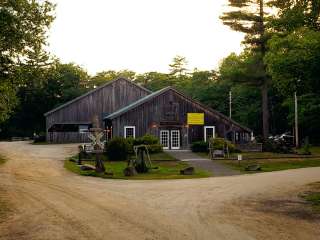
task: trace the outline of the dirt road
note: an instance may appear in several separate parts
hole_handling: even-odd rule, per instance
[[[78,176],[63,169],[63,160],[77,150],[76,145],[32,145],[25,142],[0,143],[0,153],[8,158],[8,162],[0,167],[0,188],[6,190],[14,210],[8,219],[0,221],[0,239],[24,240],[37,239],[41,240],[84,239],[127,239],[242,239],[320,239],[320,220],[303,209],[304,205],[296,196],[296,191],[306,184],[320,180],[320,168],[313,168],[258,174],[205,179],[144,181],[110,180]]]

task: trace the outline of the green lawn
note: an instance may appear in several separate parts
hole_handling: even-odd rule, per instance
[[[232,153],[230,154],[230,158],[236,159],[238,154],[241,154],[243,157],[243,159],[268,159],[283,158],[287,158],[302,157],[296,154],[286,154],[267,152],[242,152],[240,153]],[[209,158],[209,154],[207,153],[198,153],[196,154],[202,157]]]
[[[153,161],[177,161],[177,159],[176,159],[172,156],[164,152],[160,152],[162,153],[158,153],[150,154],[150,159]]]
[[[106,171],[108,172],[112,171],[114,175],[111,177],[107,175],[102,174],[98,174],[94,171],[81,171],[78,165],[74,162],[67,160],[65,162],[65,168],[80,175],[119,179],[176,179],[197,178],[208,177],[212,174],[204,170],[196,169],[195,175],[180,175],[180,170],[181,170],[189,166],[187,163],[179,161],[170,155],[164,152],[160,153],[150,154],[150,158],[152,162],[153,166],[158,167],[158,169],[151,169],[148,173],[144,174],[138,174],[137,176],[129,177],[124,176],[123,171],[127,166],[127,161],[109,161],[104,154],[102,158],[105,164]],[[88,161],[82,161],[83,164],[89,164],[94,165],[93,157]],[[75,162],[77,159],[77,155],[72,158]],[[135,156],[130,156],[133,158]]]
[[[174,157],[164,152],[160,152],[162,153],[156,153],[150,154],[150,157],[151,161],[178,161]],[[103,154],[101,158],[102,158],[103,161],[107,161],[108,160],[107,156]],[[89,155],[88,160],[94,160],[94,155]],[[74,155],[76,156],[71,157],[76,160],[78,159],[78,155]],[[129,156],[132,158],[135,158],[135,156],[133,155]]]
[[[66,160],[64,165],[66,169],[78,174],[85,176],[89,176],[106,178],[121,179],[137,179],[141,180],[146,179],[144,180],[159,179],[177,179],[196,178],[200,178],[212,176],[209,172],[197,169],[195,175],[180,175],[180,170],[189,166],[187,163],[176,161],[162,161],[154,162],[152,165],[158,167],[158,169],[152,169],[147,173],[143,174],[139,174],[132,177],[128,177],[124,176],[123,171],[126,166],[127,166],[127,162],[123,161],[116,161],[112,162],[106,160],[104,164],[107,172],[113,172],[114,176],[110,176],[103,174],[99,174],[94,171],[82,171],[76,163],[68,160]],[[94,162],[90,161],[84,161],[83,164],[89,164],[94,165]]]
[[[311,147],[310,150],[312,154],[305,157],[304,155],[292,154],[287,154],[268,152],[248,152],[234,153],[230,154],[230,158],[237,158],[237,155],[240,154],[243,156],[243,159],[284,159],[295,158],[299,159],[312,158],[320,158],[320,147]],[[198,153],[196,154],[202,157],[209,158],[209,157],[208,153]],[[297,151],[301,153],[301,149]]]
[[[299,195],[305,200],[312,205],[313,209],[320,213],[320,182],[316,182],[316,183],[309,184],[309,191],[305,192],[303,194]]]
[[[288,158],[303,158],[304,156],[305,155],[291,154],[276,153],[270,152],[244,152],[240,153],[234,153],[229,156],[236,158],[238,154],[240,154],[242,155],[244,159],[269,159]],[[312,155],[308,155],[308,157],[306,158],[320,157],[320,152],[318,152],[318,148],[314,148],[313,152],[312,150]]]
[[[262,170],[258,172],[267,172],[284,170],[311,167],[319,167],[320,165],[320,158],[318,159],[306,159],[300,158],[302,159],[274,159],[252,160],[245,160],[241,161],[239,166],[238,161],[234,160],[218,160],[218,161],[227,165],[234,169],[242,171],[248,173],[254,173],[245,171],[245,167],[249,165],[258,164],[261,166]]]
[[[320,146],[312,146],[314,147],[310,147],[310,150],[312,154],[316,155],[320,155]]]

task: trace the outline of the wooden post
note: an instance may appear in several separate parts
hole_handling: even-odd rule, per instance
[[[297,92],[294,93],[295,110],[295,145],[297,149],[299,146],[299,138],[298,123],[298,105],[297,96]]]
[[[232,116],[232,93],[233,92],[229,91],[229,117],[231,120]]]

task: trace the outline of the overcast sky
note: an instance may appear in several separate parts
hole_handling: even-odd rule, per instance
[[[82,66],[92,74],[104,70],[114,70],[129,69],[141,73],[149,71],[158,71],[167,72],[169,64],[175,55],[181,55],[186,57],[189,63],[189,69],[216,69],[222,59],[232,52],[240,52],[241,46],[242,34],[232,31],[227,27],[223,25],[219,18],[228,0],[52,0],[57,3],[56,18],[50,30],[49,40],[51,53],[60,58],[62,62],[74,62]]]

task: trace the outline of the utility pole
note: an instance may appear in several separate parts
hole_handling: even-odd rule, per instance
[[[299,138],[298,123],[298,105],[297,96],[297,92],[295,92],[294,95],[295,111],[295,144],[297,149],[299,146]]]
[[[231,120],[232,116],[232,92],[230,89],[229,94],[229,117]]]

